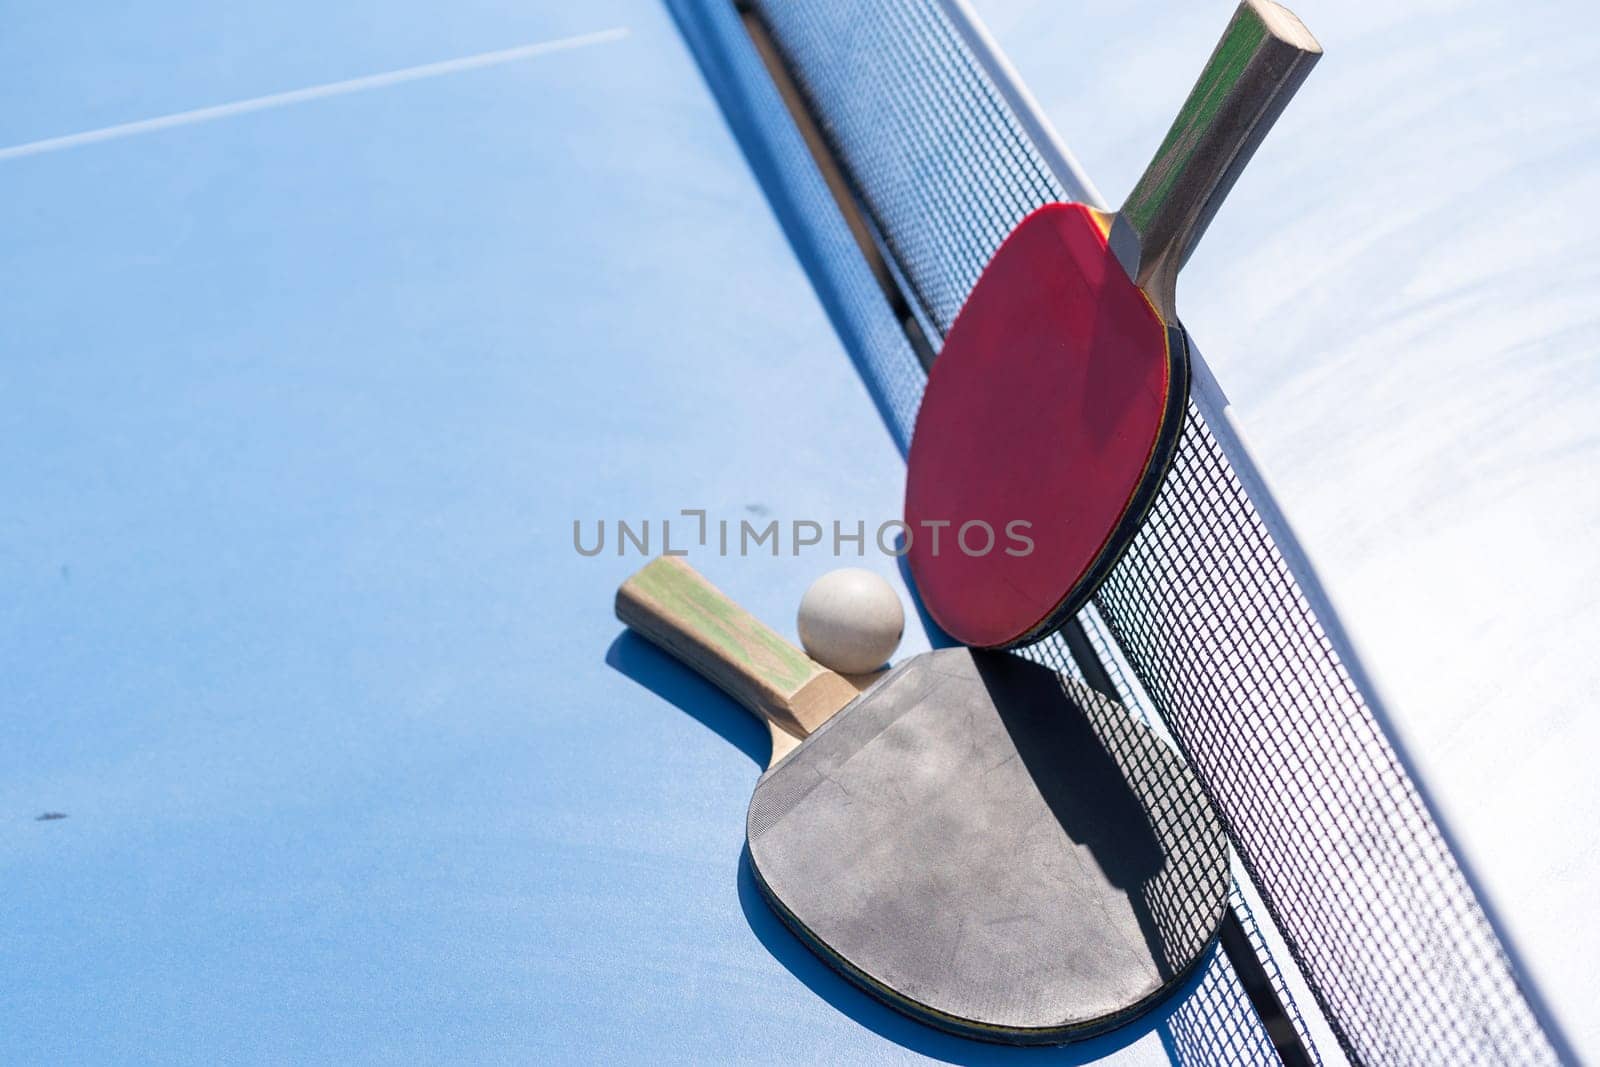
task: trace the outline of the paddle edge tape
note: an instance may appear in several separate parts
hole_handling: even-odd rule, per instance
[[[985,1023],[954,1016],[907,997],[866,974],[813,935],[768,886],[747,845],[744,856],[765,902],[793,934],[829,968],[874,998],[918,1022],[966,1038],[998,1044],[1037,1046],[1063,1045],[1099,1036],[1133,1021],[1162,1002],[1172,990],[1188,981],[1212,954],[1220,937],[1223,916],[1220,912],[1209,936],[1186,964],[1144,998],[1118,1012],[1086,1022],[1046,1027],[1014,1027]]]
[[[1143,526],[1171,468],[1187,417],[1191,380],[1188,335],[1180,323],[1167,323],[1168,387],[1160,430],[1152,446],[1148,462],[1120,518],[1084,573],[1056,606],[1031,628],[1011,642],[993,647],[1007,649],[1026,647],[1045,639],[1061,628],[1085,606],[1120,561]]]

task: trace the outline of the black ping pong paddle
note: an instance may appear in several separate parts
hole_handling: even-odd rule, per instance
[[[624,582],[615,599],[618,618],[701,673],[766,722],[773,736],[773,760],[756,785],[747,816],[748,852],[757,882],[776,914],[823,960],[873,995],[922,1022],[967,1036],[1017,1044],[1063,1043],[1102,1032],[1137,1016],[1194,968],[1217,933],[1226,905],[1229,877],[1224,834],[1193,776],[1170,748],[1116,705],[1081,684],[1013,654],[953,648],[912,656],[863,690],[816,663],[722,595],[680,558],[663,556]]]

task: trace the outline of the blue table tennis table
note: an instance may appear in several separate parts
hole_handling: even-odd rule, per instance
[[[1113,1034],[1055,1051],[994,1048],[932,1031],[871,1000],[811,956],[765,908],[741,859],[745,806],[766,754],[762,727],[615,621],[611,593],[644,559],[615,541],[619,519],[656,537],[687,508],[724,518],[894,519],[905,469],[887,399],[850,356],[848,293],[818,291],[769,188],[782,160],[760,157],[719,100],[718,53],[683,4],[612,0],[576,5],[279,4],[245,8],[167,0],[155,7],[39,8],[15,17],[0,49],[8,108],[0,123],[5,250],[0,611],[0,803],[5,877],[0,1059],[9,1062],[835,1062],[1276,1063],[1271,1040],[1221,952],[1164,1006]],[[798,595],[825,565],[812,555],[696,557],[697,566],[745,606],[791,636]],[[867,556],[871,565],[910,597],[892,558]],[[902,655],[930,646],[914,612]],[[603,523],[612,538],[597,556],[578,550]]]

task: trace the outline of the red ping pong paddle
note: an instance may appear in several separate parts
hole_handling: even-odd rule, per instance
[[[1188,338],[1174,311],[1175,277],[1249,158],[1322,52],[1296,16],[1269,0],[1244,0],[1155,157],[1119,212],[1106,214],[1080,204],[1051,203],[1024,218],[994,254],[956,318],[930,374],[911,442],[905,512],[909,533],[908,561],[924,605],[939,627],[966,644],[988,648],[1016,647],[1044,638],[1077,612],[1098,587],[1141,525],[1170,465],[1188,404]]]

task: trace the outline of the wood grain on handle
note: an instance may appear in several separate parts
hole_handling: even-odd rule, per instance
[[[1110,225],[1110,246],[1130,277],[1147,292],[1167,322],[1175,321],[1173,296],[1176,276],[1243,168],[1322,53],[1318,42],[1294,14],[1271,0],[1245,0],[1239,6],[1161,147]]]
[[[621,584],[614,605],[619,620],[691,667],[774,728],[773,763],[859,694],[848,680],[818,664],[722,594],[682,558],[660,556]]]

